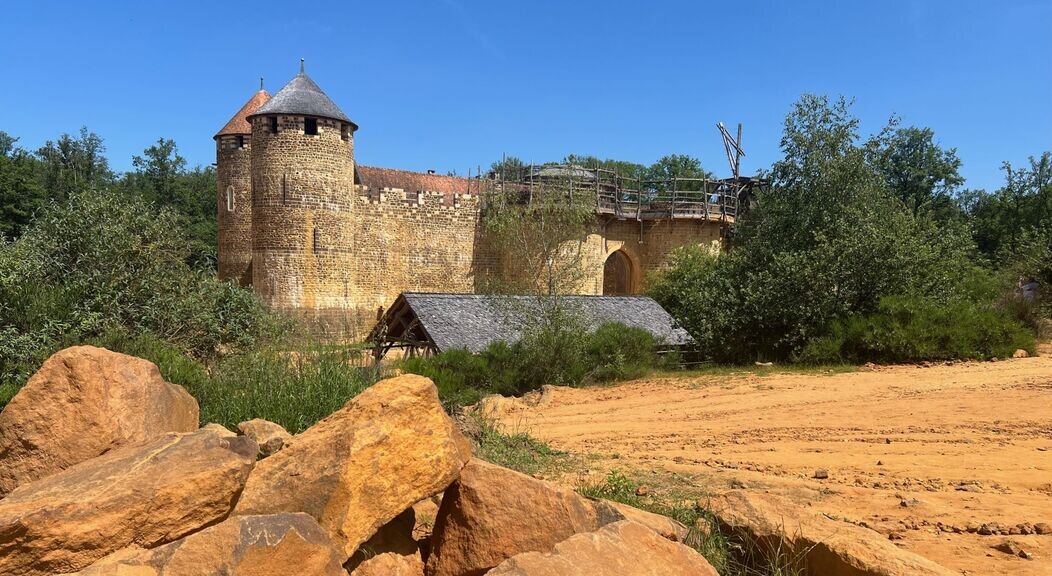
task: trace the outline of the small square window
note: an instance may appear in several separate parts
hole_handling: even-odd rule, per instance
[[[274,116],[269,117],[270,125],[270,131],[273,135],[278,133],[278,117]]]
[[[304,118],[304,133],[307,135],[318,135],[318,123],[317,119],[313,118]]]

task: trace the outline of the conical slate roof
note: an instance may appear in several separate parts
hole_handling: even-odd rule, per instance
[[[305,72],[301,71],[264,105],[255,111],[251,116],[275,114],[314,116],[342,121],[351,124],[354,130],[358,126],[346,116],[338,107]]]
[[[214,137],[214,139],[224,135],[247,135],[251,134],[251,127],[246,118],[263,105],[270,99],[270,95],[262,88],[254,94]]]

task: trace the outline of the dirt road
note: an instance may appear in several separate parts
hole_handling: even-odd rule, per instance
[[[1052,535],[1014,534],[1042,523],[1052,526],[1052,349],[1042,357],[995,362],[915,367],[892,367],[825,375],[788,374],[674,377],[631,382],[609,388],[553,389],[533,406],[511,401],[501,417],[507,427],[528,432],[557,448],[600,458],[592,468],[629,470],[680,479],[700,492],[717,493],[738,486],[781,494],[835,518],[867,526],[893,539],[897,544],[965,574],[1052,575]],[[1029,561],[992,548],[1009,539],[1035,557]],[[828,470],[828,479],[814,479],[817,469]]]

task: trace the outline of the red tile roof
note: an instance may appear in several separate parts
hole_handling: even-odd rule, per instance
[[[266,91],[261,89],[253,95],[213,138],[217,138],[223,135],[237,135],[242,134],[246,135],[251,134],[251,127],[246,118],[257,110],[257,109],[270,100],[270,96]]]
[[[379,190],[383,188],[399,188],[409,193],[414,193],[422,191],[442,193],[447,203],[451,201],[454,194],[478,194],[480,182],[476,180],[453,176],[446,176],[386,168],[372,167],[356,165],[356,179],[358,183],[367,186],[372,190]]]

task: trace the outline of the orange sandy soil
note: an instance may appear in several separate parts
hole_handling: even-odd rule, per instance
[[[1052,535],[982,535],[972,532],[983,524],[997,523],[1006,530],[1022,524],[1052,523],[1052,349],[1045,348],[1041,357],[984,363],[863,368],[856,372],[821,374],[788,373],[672,376],[635,381],[604,388],[553,388],[537,402],[500,401],[501,420],[510,431],[527,431],[558,449],[595,456],[593,475],[616,467],[642,477],[674,478],[698,494],[717,494],[737,486],[779,494],[840,520],[863,525],[893,539],[896,544],[964,574],[1052,575]],[[1014,557],[992,547],[1010,539],[1035,557],[1030,560]],[[817,469],[828,470],[828,480],[814,479]]]

